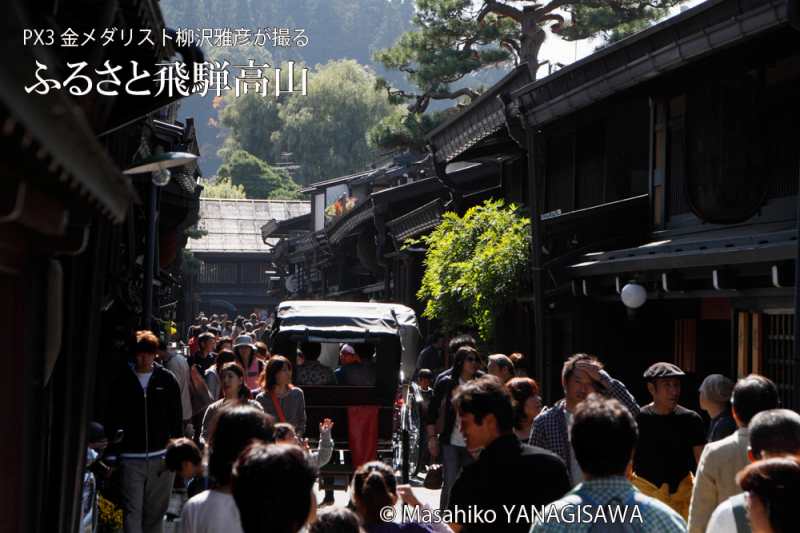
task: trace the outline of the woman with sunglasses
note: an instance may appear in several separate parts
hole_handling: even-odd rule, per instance
[[[472,453],[478,450],[468,450],[460,426],[460,420],[452,403],[453,394],[457,387],[484,374],[480,369],[481,363],[479,354],[475,348],[464,346],[455,352],[452,373],[442,378],[436,386],[426,419],[426,427],[428,438],[428,448],[433,458],[438,457],[443,466],[443,484],[440,499],[440,509],[447,509],[450,489],[457,478],[462,468],[474,461]]]

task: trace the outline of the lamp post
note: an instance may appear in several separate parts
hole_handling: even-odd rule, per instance
[[[148,187],[147,229],[144,262],[142,328],[151,329],[153,309],[153,285],[155,261],[155,250],[157,219],[157,188],[168,185],[171,175],[169,168],[185,165],[198,158],[195,154],[180,152],[160,152],[135,163],[133,167],[127,169],[122,173],[129,174],[151,173],[151,178]]]

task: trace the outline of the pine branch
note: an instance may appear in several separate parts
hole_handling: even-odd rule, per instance
[[[481,11],[478,19],[479,23],[484,17],[490,13],[510,18],[521,23],[523,18],[523,12],[520,10],[509,5],[499,3],[495,0],[485,0],[484,8]]]

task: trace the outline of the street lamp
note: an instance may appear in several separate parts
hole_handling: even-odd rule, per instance
[[[151,172],[152,183],[156,186],[164,186],[168,184],[172,173],[167,169],[178,166],[182,166],[198,158],[195,154],[184,152],[158,152],[153,155],[141,160],[137,161],[133,167],[127,169],[122,173],[130,175]]]
[[[150,328],[152,317],[153,285],[155,254],[155,249],[157,206],[157,188],[167,185],[171,176],[169,168],[182,166],[197,159],[197,155],[184,152],[166,152],[160,151],[144,159],[138,161],[131,167],[122,173],[129,175],[151,172],[151,178],[149,188],[149,198],[147,216],[148,229],[146,237],[146,246],[144,262],[144,281],[143,312],[142,319],[144,328]]]

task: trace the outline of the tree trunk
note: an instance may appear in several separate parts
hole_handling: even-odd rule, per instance
[[[531,79],[535,80],[539,65],[538,60],[538,56],[540,49],[546,38],[546,33],[544,29],[537,24],[536,18],[532,11],[526,11],[523,18],[521,26],[522,34],[520,56],[521,61],[527,63],[531,74]]]

